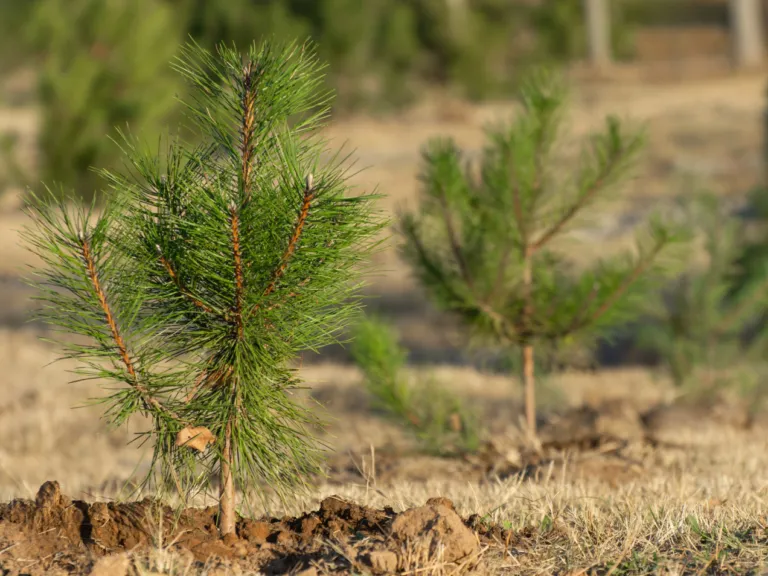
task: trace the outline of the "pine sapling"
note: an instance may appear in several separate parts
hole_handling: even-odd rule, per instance
[[[252,46],[243,58],[234,48],[220,47],[216,55],[191,44],[174,66],[190,83],[193,99],[186,104],[198,144],[172,139],[162,153],[155,154],[124,138],[129,175],[102,172],[110,183],[103,211],[73,208],[52,193],[29,206],[33,222],[25,234],[30,247],[45,263],[33,281],[40,288],[44,319],[66,333],[87,337],[87,341],[62,338],[65,356],[79,360],[83,375],[120,383],[104,400],[109,421],[119,425],[136,412],[150,417],[154,426],[145,434],[154,441],[153,463],[160,469],[161,486],[175,486],[182,498],[209,485],[215,474],[219,479],[219,525],[222,536],[235,533],[235,489],[239,487],[245,500],[253,489],[266,485],[282,496],[305,485],[308,475],[318,471],[320,449],[309,428],[318,418],[291,397],[300,382],[290,363],[301,350],[317,348],[334,341],[358,307],[358,275],[381,225],[368,195],[349,196],[342,157],[322,158],[327,147],[316,131],[326,118],[330,95],[320,90],[322,69],[309,47]]]
[[[444,455],[471,452],[477,449],[481,435],[479,418],[473,409],[465,405],[461,398],[443,387],[432,378],[427,377],[425,381],[415,381],[406,374],[405,369],[408,354],[406,349],[400,344],[395,329],[384,321],[374,317],[367,317],[355,327],[351,349],[352,358],[363,374],[365,386],[372,398],[374,406],[415,435],[428,452]]]
[[[638,299],[653,290],[663,275],[674,267],[675,258],[659,258],[672,246],[688,237],[684,232],[654,216],[647,231],[638,238],[637,250],[622,256],[602,259],[593,268],[576,274],[552,244],[572,229],[581,215],[591,213],[596,202],[611,195],[641,149],[643,132],[627,132],[616,118],[608,117],[605,130],[590,137],[577,165],[571,170],[558,153],[566,92],[559,78],[540,71],[528,76],[521,86],[521,113],[511,124],[488,129],[488,141],[476,171],[451,139],[431,141],[424,151],[420,210],[402,215],[403,251],[422,284],[441,307],[458,313],[476,332],[504,346],[521,349],[527,427],[535,434],[534,350],[537,343],[551,343],[579,337],[589,342],[638,311]]]
[[[682,387],[692,385],[700,392],[711,392],[718,384],[735,382],[741,373],[751,380],[761,377],[755,367],[763,365],[766,351],[766,309],[768,305],[768,260],[755,257],[754,245],[748,241],[743,222],[727,214],[723,202],[711,193],[696,194],[683,207],[691,227],[702,240],[704,259],[681,274],[664,293],[651,300],[647,310],[649,318],[639,329],[638,337],[641,347],[659,354],[675,384]],[[747,369],[738,369],[747,362]]]

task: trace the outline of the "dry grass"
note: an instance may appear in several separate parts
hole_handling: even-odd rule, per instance
[[[538,481],[515,478],[479,483],[441,474],[436,466],[425,482],[404,481],[380,482],[373,473],[361,484],[326,484],[285,508],[274,508],[269,513],[296,515],[316,507],[324,497],[336,494],[371,507],[393,506],[397,511],[423,504],[429,497],[444,496],[453,500],[460,515],[478,514],[486,521],[512,529],[512,539],[488,547],[475,573],[558,574],[643,574],[748,573],[760,566],[768,553],[768,478],[768,437],[764,430],[737,431],[701,421],[699,444],[689,449],[636,447],[628,454],[642,471],[629,482],[612,482],[610,477],[574,462],[552,468]],[[0,498],[31,497],[43,480],[58,478],[65,493],[90,500],[116,497],[122,480],[127,480],[138,463],[141,451],[126,445],[128,431],[108,431],[92,409],[72,410],[71,406],[96,393],[95,383],[68,384],[62,365],[40,367],[53,358],[53,351],[27,332],[0,331],[0,361],[5,368],[5,391],[0,433],[4,439],[0,452]],[[633,397],[640,406],[651,404],[671,393],[665,382],[655,382],[640,370],[625,370],[589,376],[577,374],[563,376],[559,384],[569,405],[597,397],[600,388],[612,397]],[[361,405],[336,404],[333,430],[338,448],[354,454],[368,454],[370,447],[398,441],[398,432],[367,413]],[[157,549],[130,559],[135,574],[234,574],[222,563],[192,569],[188,558],[171,551],[160,535]],[[466,368],[436,370],[439,379],[452,382],[471,396],[488,395],[495,403],[514,396],[514,388],[502,377],[485,375]],[[349,397],[360,388],[357,372],[344,366],[323,365],[304,369],[305,376],[321,390],[328,389],[332,396]],[[414,573],[449,574],[455,572],[435,559],[414,558]]]

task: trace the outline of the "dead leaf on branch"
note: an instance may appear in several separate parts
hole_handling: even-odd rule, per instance
[[[203,452],[207,449],[208,445],[214,443],[216,438],[207,427],[201,426],[196,427],[188,426],[177,432],[175,444],[177,447],[186,446],[194,449],[199,452]]]

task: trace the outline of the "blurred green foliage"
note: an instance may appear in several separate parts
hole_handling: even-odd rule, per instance
[[[428,453],[440,455],[462,454],[475,451],[479,448],[481,434],[479,417],[462,400],[431,380],[415,383],[409,381],[404,372],[408,352],[400,344],[395,330],[384,321],[374,318],[365,318],[357,325],[351,350],[354,361],[363,373],[365,386],[372,398],[374,407],[415,436],[423,450]]]
[[[89,199],[101,188],[100,177],[90,169],[95,166],[112,170],[118,166],[122,155],[117,144],[110,139],[116,135],[116,128],[128,129],[143,140],[151,142],[160,135],[159,128],[176,109],[177,81],[171,73],[170,63],[182,38],[183,28],[176,18],[172,8],[159,0],[39,0],[29,13],[23,28],[24,39],[30,50],[31,62],[38,68],[38,95],[42,114],[39,138],[40,167],[37,180],[68,190],[73,189],[80,198]]]
[[[641,347],[658,355],[675,384],[692,395],[713,393],[725,388],[734,389],[751,397],[755,404],[766,391],[764,383],[768,367],[765,360],[768,349],[768,316],[768,254],[764,238],[749,238],[747,225],[738,218],[726,215],[723,203],[716,195],[704,193],[686,200],[682,207],[690,226],[697,231],[703,252],[703,258],[673,282],[667,290],[649,302],[648,318],[637,328],[638,343]],[[750,203],[753,211],[764,204],[764,193]],[[765,218],[766,212],[752,216]]]
[[[541,62],[562,62],[583,56],[586,48],[581,0],[543,0],[539,2],[512,2],[508,0],[464,0],[464,10],[454,13],[450,7],[462,5],[444,0],[119,0],[5,0],[0,3],[0,74],[19,66],[34,65],[40,72],[39,95],[44,117],[40,144],[41,164],[34,181],[57,182],[87,199],[99,186],[89,166],[114,169],[118,151],[108,138],[116,126],[129,128],[147,142],[155,138],[156,126],[164,125],[176,111],[173,94],[180,89],[167,71],[176,46],[190,37],[208,49],[221,42],[243,45],[269,37],[279,41],[311,38],[319,47],[319,56],[329,64],[325,81],[338,92],[334,112],[385,111],[406,105],[433,87],[475,100],[512,94],[522,73]],[[631,24],[677,15],[659,1],[624,0],[613,3],[613,47],[619,58],[631,54]]]

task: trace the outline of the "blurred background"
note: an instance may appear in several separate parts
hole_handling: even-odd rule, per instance
[[[611,112],[648,126],[649,145],[623,195],[574,234],[562,249],[578,268],[630,245],[633,229],[652,209],[676,208],[694,193],[707,192],[715,200],[700,220],[701,256],[629,325],[621,326],[593,349],[569,349],[547,365],[551,374],[603,371],[563,391],[542,392],[543,402],[577,402],[664,382],[672,392],[703,383],[698,371],[703,368],[751,410],[764,391],[762,364],[766,314],[762,270],[768,259],[768,200],[764,193],[765,29],[768,25],[768,2],[730,0],[611,0],[603,3],[575,0],[225,0],[0,0],[0,322],[2,373],[0,385],[14,440],[0,459],[0,475],[10,493],[42,476],[41,458],[67,443],[60,459],[48,458],[43,469],[61,469],[83,431],[81,416],[40,417],[77,402],[84,388],[58,393],[68,376],[42,367],[53,353],[36,339],[45,329],[27,320],[35,304],[20,277],[31,257],[19,246],[17,232],[26,219],[20,210],[25,190],[56,182],[88,201],[102,184],[89,167],[121,169],[121,152],[109,138],[122,126],[149,142],[180,122],[179,96],[185,91],[169,65],[179,46],[190,38],[209,48],[222,41],[242,46],[269,36],[281,40],[312,38],[328,65],[326,82],[338,93],[327,135],[333,146],[350,145],[358,161],[352,184],[387,195],[382,206],[392,214],[413,204],[418,188],[419,152],[430,136],[449,135],[472,154],[484,146],[483,126],[516,113],[515,91],[524,72],[543,64],[560,69],[571,86],[571,136],[582,139]],[[491,382],[485,371],[514,374],[515,362],[492,351],[470,349],[460,324],[431,305],[398,256],[396,237],[377,258],[381,273],[370,279],[368,309],[392,324],[413,365],[429,365],[459,386]],[[339,382],[353,381],[348,350],[338,347],[302,359],[318,378]],[[749,286],[756,295],[744,308],[731,309],[724,296]],[[77,468],[89,480],[72,480],[73,485],[94,485],[95,471],[120,465],[100,463]],[[727,235],[716,228],[728,221],[740,233]],[[317,393],[327,403],[342,402],[335,393]],[[519,394],[501,384],[493,387],[495,394]],[[727,336],[720,327],[729,318]]]

